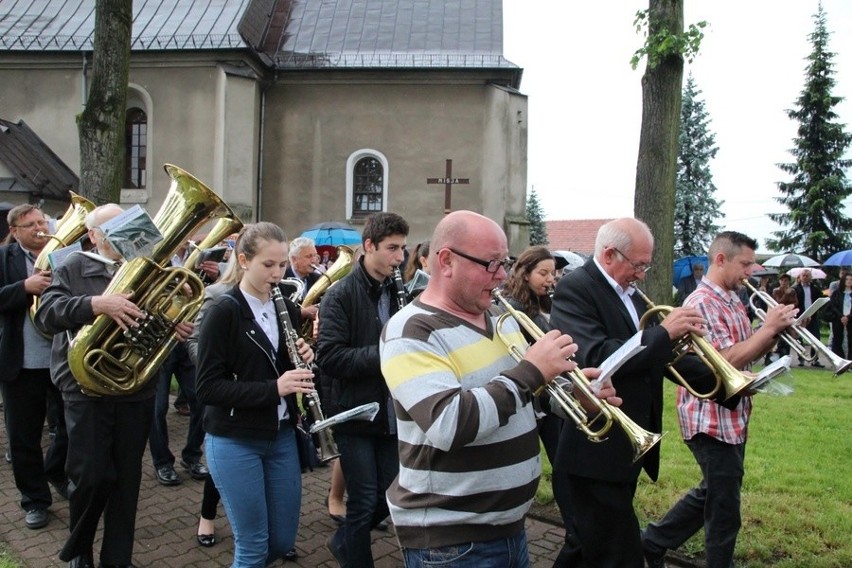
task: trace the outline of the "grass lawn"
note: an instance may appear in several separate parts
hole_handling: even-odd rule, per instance
[[[737,542],[736,561],[740,568],[838,568],[852,566],[852,373],[834,379],[830,372],[814,369],[793,367],[790,381],[796,392],[786,397],[758,395],[750,423],[742,498],[743,525]],[[641,525],[660,518],[681,495],[700,481],[700,472],[691,453],[681,440],[674,407],[675,386],[666,382],[664,427],[668,434],[663,441],[660,480],[654,485],[643,472],[640,478],[635,504]],[[680,549],[683,554],[703,556],[703,530]],[[545,463],[545,471],[537,499],[542,503],[553,500],[549,480],[550,465]]]

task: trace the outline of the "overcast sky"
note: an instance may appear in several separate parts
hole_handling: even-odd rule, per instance
[[[615,2],[546,2],[542,0],[504,0],[504,55],[524,69],[521,90],[529,99],[528,184],[538,192],[547,220],[631,216],[641,115],[641,84],[644,62],[633,72],[628,61],[644,40],[632,27],[636,11],[647,8],[648,1],[622,0]],[[716,134],[717,156],[711,163],[717,198],[724,201],[722,227],[743,232],[764,241],[777,226],[766,217],[767,212],[784,212],[775,199],[778,181],[790,181],[775,164],[788,161],[798,124],[786,117],[804,86],[806,58],[811,52],[810,36],[819,0],[685,0],[685,25],[703,20],[708,22],[699,55],[684,71],[693,74],[710,118],[710,130]],[[835,83],[834,95],[846,98],[836,109],[848,132],[852,132],[852,0],[823,0],[830,32],[829,49],[834,53]]]

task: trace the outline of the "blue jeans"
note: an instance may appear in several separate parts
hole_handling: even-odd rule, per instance
[[[428,549],[403,549],[405,568],[426,568],[430,567],[453,568],[526,568],[530,566],[525,530],[512,537],[483,542],[470,542],[444,547]]]
[[[373,564],[370,530],[389,515],[385,492],[399,471],[398,442],[396,436],[362,436],[341,434],[339,429],[334,435],[341,455],[340,461],[346,483],[347,497],[345,522],[332,537],[331,547],[345,559],[344,568],[371,568]]]
[[[203,408],[197,400],[195,387],[196,371],[189,358],[184,343],[178,343],[160,368],[155,379],[157,383],[154,417],[149,436],[149,445],[154,467],[158,468],[168,465],[174,465],[175,458],[170,450],[166,416],[168,412],[171,378],[174,373],[181,390],[185,394],[190,410],[189,425],[186,442],[181,454],[182,461],[189,463],[200,462],[202,455],[201,447],[204,440],[204,434],[202,422]]]
[[[705,528],[705,545],[706,567],[711,568],[732,568],[737,535],[741,525],[740,498],[744,467],[745,444],[732,445],[703,434],[699,434],[686,442],[701,469],[703,477],[699,485],[686,493],[668,512],[660,522],[648,524],[643,537],[653,550],[676,549],[701,528]]]
[[[281,422],[281,429],[273,441],[231,438],[206,434],[206,449],[208,466],[216,486],[220,490],[223,506],[233,531],[235,546],[233,568],[263,568],[268,563],[281,558],[294,546],[299,521],[301,502],[301,472],[294,430],[288,422]]]

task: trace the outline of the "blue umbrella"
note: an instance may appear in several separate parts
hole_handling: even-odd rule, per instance
[[[317,246],[361,245],[362,241],[361,234],[353,227],[344,223],[336,222],[324,222],[313,226],[304,231],[301,236],[313,239]]]
[[[687,256],[674,261],[673,267],[673,285],[676,287],[682,278],[692,275],[692,266],[695,264],[701,264],[705,267],[705,274],[708,268],[708,256]]]
[[[836,253],[831,256],[825,261],[824,260],[823,266],[852,266],[852,250],[845,250]]]

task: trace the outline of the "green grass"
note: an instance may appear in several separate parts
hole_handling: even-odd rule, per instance
[[[791,568],[795,567],[836,568],[852,566],[852,411],[852,373],[835,379],[826,371],[793,367],[791,381],[796,391],[787,397],[757,395],[751,420],[746,455],[742,505],[743,525],[737,542],[736,561],[740,568]],[[635,505],[641,524],[661,518],[683,493],[699,482],[700,472],[690,452],[681,440],[675,412],[675,387],[667,382],[665,398],[664,427],[668,434],[663,441],[660,479],[655,485],[643,474],[639,481]],[[541,504],[551,501],[550,464],[546,463],[537,498]],[[679,549],[689,555],[703,556],[703,531]]]
[[[8,552],[5,544],[0,544],[0,568],[18,568],[22,566],[16,559],[12,553]]]

